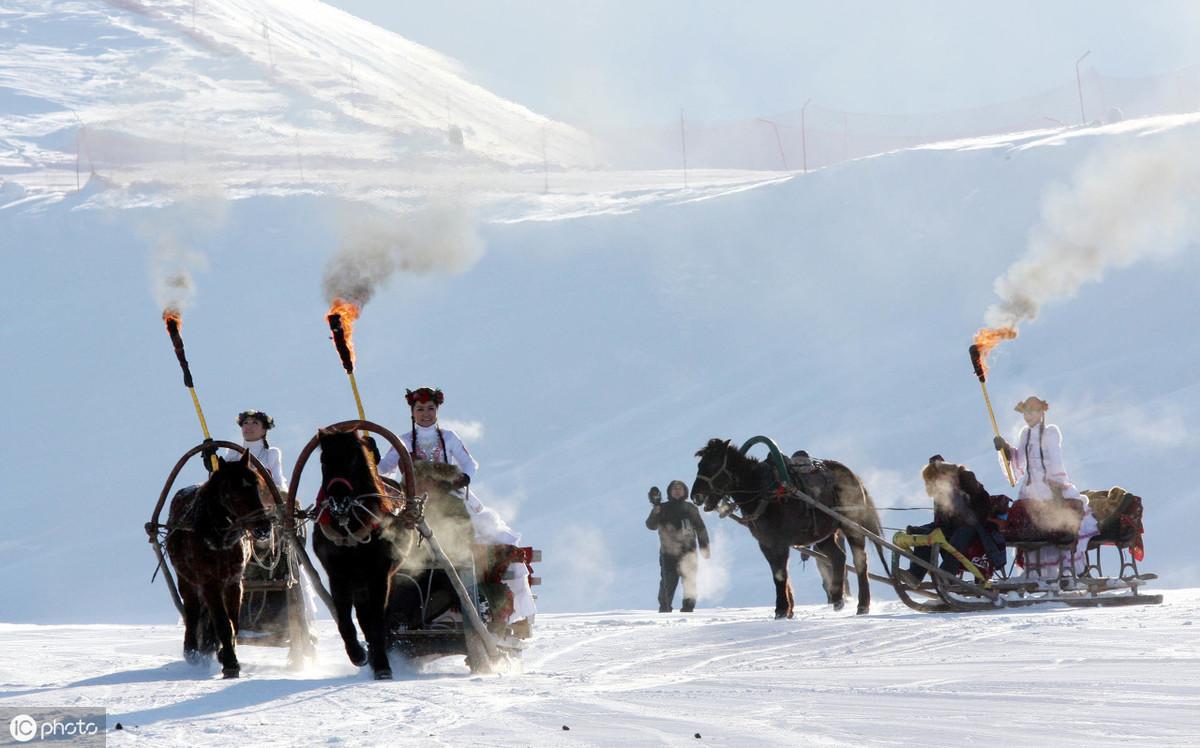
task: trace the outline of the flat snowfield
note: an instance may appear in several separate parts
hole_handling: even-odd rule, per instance
[[[471,677],[459,657],[396,665],[396,681],[379,683],[349,664],[330,621],[319,622],[320,662],[299,673],[287,670],[285,650],[242,647],[243,678],[223,681],[216,666],[187,666],[180,657],[182,628],[174,626],[48,626],[0,624],[0,706],[91,705],[107,707],[110,745],[565,745],[961,745],[966,738],[992,745],[1200,745],[1200,623],[1200,590],[1168,591],[1161,606],[1100,609],[1051,608],[982,614],[932,615],[911,612],[895,602],[877,602],[871,615],[859,617],[822,606],[799,607],[794,620],[772,621],[766,608],[704,610],[691,615],[631,611],[541,616],[521,674]]]

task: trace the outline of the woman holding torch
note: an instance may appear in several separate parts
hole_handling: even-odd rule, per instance
[[[478,464],[455,432],[438,425],[438,410],[445,400],[441,389],[422,387],[415,390],[406,390],[406,400],[410,407],[412,430],[400,438],[408,443],[413,460],[452,463],[463,472],[454,487],[463,489],[465,502],[477,542],[518,546],[521,535],[513,531],[495,511],[484,506],[470,489],[470,484],[478,468]],[[532,622],[536,609],[527,575],[519,572],[517,565],[513,565],[510,576],[503,581],[513,594],[513,612],[509,620],[511,624],[523,620]],[[398,469],[399,455],[393,447],[378,465],[379,474],[390,474]]]
[[[1086,503],[1069,478],[1062,458],[1062,435],[1058,426],[1046,423],[1045,415],[1050,405],[1036,396],[1031,396],[1016,405],[1015,410],[1023,415],[1026,425],[1022,430],[1015,446],[1009,444],[1000,436],[995,437],[994,443],[1003,460],[1006,455],[1019,483],[1019,499],[1038,501],[1069,499],[1081,500],[1084,504],[1084,513],[1078,533],[1077,545],[1066,560],[1057,549],[1043,549],[1035,560],[1025,559],[1022,565],[1028,576],[1057,578],[1061,560],[1069,561],[1077,574],[1086,569],[1086,551],[1088,542],[1098,531],[1097,523]]]
[[[283,470],[281,449],[270,446],[267,440],[267,432],[275,425],[272,417],[260,410],[247,410],[238,414],[236,421],[242,432],[244,447],[269,471],[272,480],[281,494],[286,494],[287,482]],[[232,450],[226,450],[225,460],[241,458]]]

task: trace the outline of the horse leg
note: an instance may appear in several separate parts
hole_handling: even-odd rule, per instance
[[[217,582],[211,582],[203,588],[204,600],[209,610],[220,645],[218,658],[222,665],[222,672],[225,678],[237,678],[240,673],[240,667],[236,655],[234,639],[234,629],[225,606],[224,586]]]
[[[858,601],[856,613],[862,615],[869,612],[870,600],[868,557],[865,538],[861,536],[848,536],[853,558],[858,587]]]
[[[357,606],[358,618],[367,640],[368,659],[377,680],[391,680],[392,674],[387,655],[386,637],[384,621],[389,575],[385,573],[379,573],[371,580],[361,604]]]
[[[186,661],[193,665],[201,663],[204,657],[200,650],[198,640],[199,629],[203,622],[203,602],[194,586],[180,579],[179,591],[184,607],[184,613],[185,631],[183,647],[183,653]]]
[[[229,584],[225,587],[224,596],[225,606],[229,616],[233,630],[233,637],[236,639],[240,626],[240,613],[242,604],[243,592],[243,584],[240,576],[234,583]]]
[[[835,610],[841,610],[844,606],[846,553],[837,535],[832,535],[816,544],[816,548],[828,558],[829,570],[829,582],[826,588],[827,595]]]
[[[351,662],[356,666],[361,667],[367,663],[367,655],[358,639],[358,632],[352,619],[353,595],[353,590],[346,580],[338,578],[330,577],[330,593],[333,600],[336,613],[338,631],[342,638],[346,652]]]
[[[790,583],[788,573],[788,563],[790,546],[786,544],[779,546],[767,546],[760,543],[760,548],[771,569],[776,591],[775,618],[780,619],[790,617],[791,607],[789,600],[791,596]]]

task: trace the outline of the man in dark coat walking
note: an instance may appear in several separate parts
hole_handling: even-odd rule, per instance
[[[683,582],[683,596],[681,612],[693,612],[696,602],[698,566],[696,547],[704,558],[710,558],[709,537],[698,508],[687,500],[688,488],[684,482],[676,480],[668,485],[668,501],[664,503],[657,487],[651,488],[649,497],[653,507],[646,521],[646,528],[658,531],[660,542],[660,565],[659,612],[671,612],[673,599],[681,577]]]

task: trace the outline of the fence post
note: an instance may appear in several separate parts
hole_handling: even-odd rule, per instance
[[[683,164],[684,185],[685,189],[688,187],[688,169],[686,143],[686,135],[684,115],[684,110],[681,109],[680,119],[681,129],[681,137]]]
[[[785,171],[789,170],[777,123],[764,118],[756,118],[761,122],[768,124],[773,128],[782,162]]]
[[[1077,87],[1078,91],[1081,116],[1081,124],[1086,124],[1086,119],[1084,107],[1084,101],[1082,91],[1080,68],[1081,63],[1090,53],[1090,49],[1076,61]]]
[[[803,172],[807,174],[807,156],[806,133],[806,110],[812,99],[810,97],[802,107],[801,111],[802,125],[802,146]]]

